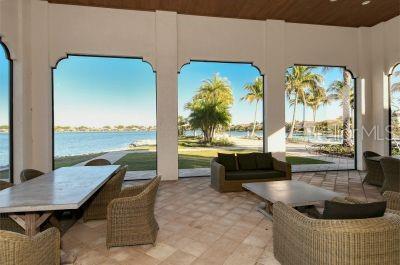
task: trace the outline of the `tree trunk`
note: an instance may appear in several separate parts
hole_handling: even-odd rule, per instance
[[[313,133],[315,136],[316,126],[316,111],[318,110],[314,109],[313,110]]]
[[[343,70],[343,76],[345,87],[344,86],[343,97],[343,104],[342,102],[343,108],[343,146],[349,147],[352,146],[351,137],[351,126],[350,111],[351,107],[350,100],[350,92],[351,74],[347,71]]]
[[[253,127],[251,135],[251,137],[254,137],[255,136],[256,122],[257,115],[258,103],[258,99],[256,102],[255,113],[254,118]]]
[[[304,97],[303,98],[303,123],[302,121],[303,134],[305,134],[305,123],[306,109],[306,105]]]
[[[295,125],[295,118],[297,105],[298,97],[298,93],[296,93],[296,95],[294,105],[293,116],[290,130],[289,134],[287,138],[289,139],[293,138],[294,129]]]

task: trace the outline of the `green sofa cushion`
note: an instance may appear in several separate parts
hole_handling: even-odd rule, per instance
[[[249,153],[247,154],[237,154],[237,157],[239,166],[239,170],[256,170],[257,168],[256,157],[254,153]]]
[[[354,204],[344,203],[332,201],[325,201],[325,207],[323,212],[322,219],[358,219],[371,218],[382,217],[385,212],[387,204],[386,201],[374,202],[368,203]]]
[[[237,171],[225,172],[225,179],[228,180],[238,180],[265,179],[278,178],[282,178],[285,176],[284,172],[273,170],[241,170]]]
[[[257,169],[268,170],[272,170],[273,168],[273,160],[272,155],[269,151],[268,153],[254,153],[254,154],[256,158]]]
[[[218,163],[224,166],[226,171],[234,171],[238,170],[237,161],[235,154],[230,154],[218,153]]]

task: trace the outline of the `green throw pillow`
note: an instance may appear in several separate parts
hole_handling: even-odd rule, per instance
[[[238,170],[237,166],[237,162],[235,154],[230,154],[218,153],[218,163],[219,163],[224,166],[226,171],[234,171]]]
[[[357,219],[372,218],[381,217],[384,215],[386,208],[386,201],[375,202],[358,204],[351,204],[332,201],[325,201],[325,207],[322,215],[322,219]]]
[[[256,170],[257,168],[256,157],[253,152],[248,154],[237,154],[238,162],[240,171],[241,170]]]
[[[268,153],[254,153],[255,157],[256,157],[257,169],[266,170],[272,170],[273,168],[273,160],[272,155],[269,151]]]

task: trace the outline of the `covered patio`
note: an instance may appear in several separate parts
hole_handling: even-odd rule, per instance
[[[0,251],[0,264],[152,265],[248,264],[323,265],[400,264],[400,165],[396,140],[400,134],[397,103],[400,80],[400,6],[399,0],[295,0],[275,1],[205,0],[201,1],[29,0],[0,0]],[[110,67],[90,74],[94,77],[108,76],[110,84],[99,81],[81,94],[82,79],[59,79],[60,67],[72,57],[79,66],[81,58],[121,59],[146,65],[151,86],[140,83],[141,74]],[[229,80],[217,70],[189,94],[190,81],[181,81],[185,66],[197,64],[204,69],[217,69],[218,64],[236,64],[248,67],[253,83],[243,84],[239,93],[236,86],[241,73],[233,70]],[[69,134],[76,136],[87,132],[108,137],[106,133],[132,135],[144,134],[141,145],[129,142],[129,148],[117,146],[101,149],[101,139],[94,144],[79,137],[58,141]],[[123,94],[116,100],[121,80],[129,77],[140,86],[132,97]],[[131,116],[153,121],[140,126],[118,123],[116,112],[122,117]],[[204,119],[216,113],[225,107],[225,120],[205,128]],[[85,143],[87,152],[57,154],[61,147],[78,146]],[[71,110],[77,123],[63,127],[61,116]],[[215,109],[195,120],[193,113],[208,104]],[[79,116],[100,124],[97,128],[79,124]],[[144,110],[129,114],[122,106],[141,105]],[[105,107],[95,96],[100,93],[115,109]],[[329,206],[347,209],[332,217]],[[231,113],[242,113],[248,120],[237,122]],[[73,69],[74,74],[90,75],[88,70]],[[142,98],[144,91],[155,94],[150,100]],[[319,93],[327,93],[322,100],[312,105]],[[112,127],[101,123],[105,117],[114,122]],[[97,62],[90,62],[91,69],[101,68]],[[152,117],[145,105],[154,105]],[[304,71],[302,84],[296,71]],[[251,107],[251,112],[238,107],[245,104]],[[212,91],[201,95],[202,89]]]

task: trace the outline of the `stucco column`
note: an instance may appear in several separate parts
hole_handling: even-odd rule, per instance
[[[157,172],[161,175],[163,180],[178,180],[178,155],[177,144],[178,140],[177,117],[177,104],[178,106],[177,96],[177,14],[173,12],[156,11],[156,60],[157,82]]]
[[[31,157],[31,127],[30,123],[31,119],[30,92],[30,76],[29,72],[30,66],[30,9],[30,2],[21,0],[6,0],[0,2],[0,34],[2,41],[7,47],[10,52],[10,56],[13,63],[13,147],[13,174],[15,183],[19,183],[19,173],[25,166],[30,165]]]
[[[372,123],[372,108],[371,87],[371,78],[370,80],[371,72],[371,35],[370,28],[359,28],[358,31],[358,73],[353,72],[356,76],[355,84],[356,86],[356,126],[357,130],[355,133],[357,140],[356,144],[357,152],[357,160],[356,169],[361,170],[365,170],[365,164],[363,160],[363,152],[371,149],[374,139],[374,135],[370,135],[373,130]]]
[[[266,64],[265,89],[265,110],[265,128],[266,132],[265,137],[265,148],[268,152],[272,152],[275,157],[284,160],[286,151],[285,140],[285,84],[284,80],[285,68],[285,50],[283,44],[285,40],[285,23],[282,21],[268,20],[266,23],[266,50],[265,54]]]
[[[385,72],[385,62],[384,27],[383,23],[371,28],[371,60],[372,70],[371,74],[372,102],[372,117],[374,133],[373,137],[374,137],[372,148],[375,151],[383,155],[389,155],[389,142],[387,138],[386,126],[388,125],[389,112],[388,87],[388,79]]]
[[[51,78],[51,70],[49,64],[48,20],[48,3],[45,1],[31,1],[31,19],[30,23],[31,33],[31,88],[32,120],[32,167],[39,170],[46,172],[52,170],[52,101]]]

